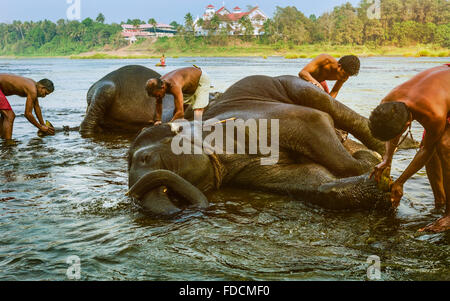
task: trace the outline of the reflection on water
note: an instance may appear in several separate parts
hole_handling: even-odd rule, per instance
[[[390,280],[450,279],[450,234],[418,234],[416,230],[438,218],[443,213],[433,212],[433,197],[424,171],[419,172],[405,186],[405,196],[395,216],[383,216],[374,212],[328,212],[291,198],[247,191],[228,189],[210,194],[211,207],[204,211],[185,211],[173,220],[157,220],[143,216],[124,194],[127,190],[127,169],[126,154],[132,137],[84,139],[76,132],[43,138],[37,137],[35,128],[27,122],[23,115],[25,100],[10,96],[11,103],[17,115],[14,131],[16,146],[0,145],[0,280],[64,280],[67,267],[65,260],[72,254],[81,258],[82,279],[87,280],[263,280],[366,279],[367,256],[377,255],[381,258],[382,278]],[[55,93],[40,101],[44,116],[56,126],[78,126],[84,116],[86,93],[91,84],[109,72],[127,64],[154,66],[157,60],[107,60],[93,61],[57,59],[37,59],[33,60],[0,60],[1,72],[18,74],[36,79],[50,77],[56,85]],[[449,60],[401,58],[367,58],[362,60],[362,70],[358,77],[349,79],[338,99],[366,116],[391,89],[420,71]],[[256,74],[274,75],[289,74],[295,75],[308,59],[286,60],[279,58],[195,58],[195,63],[205,68],[212,78],[215,90],[223,91],[234,82],[247,75]],[[407,165],[416,151],[400,151],[396,156],[392,171],[396,178]],[[192,64],[193,58],[168,59],[169,66],[163,72]],[[417,140],[421,135],[420,125],[414,124],[413,132]]]

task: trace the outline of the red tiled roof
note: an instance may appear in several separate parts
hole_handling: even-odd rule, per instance
[[[234,9],[235,10],[241,10],[241,7],[240,9],[237,5]]]
[[[236,21],[240,19],[249,14],[249,12],[243,12],[239,13],[233,13],[223,16],[227,18],[231,21]]]
[[[207,8],[214,8],[214,6],[210,4],[210,5],[207,6]]]
[[[225,6],[223,6],[218,10],[215,12],[218,13],[224,9],[225,9]]]

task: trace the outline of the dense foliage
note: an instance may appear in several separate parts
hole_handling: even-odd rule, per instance
[[[373,0],[362,0],[356,8],[349,3],[335,7],[331,12],[327,12],[318,17],[312,15],[307,17],[294,6],[277,7],[274,16],[264,24],[264,36],[253,38],[250,34],[253,30],[250,20],[246,18],[240,20],[243,30],[241,39],[248,41],[255,40],[261,44],[279,45],[279,48],[310,44],[349,45],[365,45],[380,46],[384,45],[407,46],[418,44],[434,44],[444,47],[450,47],[450,0],[381,0],[381,19],[368,19],[367,11]],[[26,22],[15,21],[11,24],[0,23],[0,54],[15,55],[69,55],[97,49],[113,49],[126,45],[126,41],[120,36],[121,28],[119,24],[105,24],[105,15],[99,14],[95,21],[89,18],[79,21],[60,20],[55,23],[50,21]],[[218,20],[214,19],[204,24],[210,31],[209,37],[195,38],[193,31],[194,22],[192,14],[188,13],[184,19],[184,26],[174,21],[170,24],[177,28],[180,35],[174,39],[184,47],[188,48],[190,44],[202,42],[211,45],[223,46],[229,44],[231,40],[224,29],[219,29]],[[126,24],[137,25],[147,23],[139,19],[127,20]],[[155,27],[156,21],[152,18],[147,21]]]
[[[349,3],[336,7],[329,13],[325,13],[317,18],[313,15],[308,18],[294,7],[277,8],[273,18],[265,24],[266,40],[271,43],[283,42],[296,44],[315,43],[329,43],[337,45],[344,45],[353,44],[360,45],[367,44],[405,46],[420,43],[434,43],[446,47],[450,47],[450,2],[446,0],[381,0],[381,19],[369,19],[367,11],[373,1],[364,0],[355,8]]]
[[[86,18],[82,22],[76,21],[59,20],[55,23],[47,20],[36,22],[25,22],[15,21],[11,24],[0,23],[0,54],[27,55],[69,55],[107,46],[114,47],[122,46],[126,44],[120,34],[122,29],[120,25],[116,24],[104,24],[105,17],[100,13],[95,21],[90,18]]]

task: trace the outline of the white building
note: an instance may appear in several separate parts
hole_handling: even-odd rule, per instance
[[[233,9],[233,13],[224,6],[216,10],[213,5],[208,5],[206,8],[202,18],[197,17],[194,23],[196,35],[204,36],[208,35],[208,26],[210,21],[217,15],[219,22],[219,30],[226,28],[229,35],[243,35],[245,28],[238,22],[243,18],[247,16],[250,20],[254,29],[253,31],[253,35],[263,35],[263,25],[268,19],[267,15],[257,6],[246,12],[244,12],[237,6]],[[199,21],[201,18],[204,22],[202,27]]]
[[[122,25],[122,36],[131,43],[137,42],[137,38],[161,37],[165,36],[170,37],[175,36],[176,32],[174,27],[167,24],[159,23],[155,26],[148,24],[143,24],[136,27],[136,26],[125,24]]]

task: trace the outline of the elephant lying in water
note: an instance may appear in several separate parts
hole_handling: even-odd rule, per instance
[[[279,156],[278,163],[274,165],[260,165],[261,154],[208,154],[204,153],[174,155],[172,144],[180,129],[176,122],[143,129],[130,148],[128,160],[130,195],[139,201],[144,210],[157,214],[171,214],[177,212],[183,207],[189,205],[204,207],[209,203],[203,192],[229,185],[286,194],[331,209],[365,209],[377,207],[389,208],[390,204],[387,193],[379,190],[374,181],[368,179],[367,174],[381,159],[378,154],[355,142],[347,141],[343,143],[335,132],[335,126],[351,133],[370,148],[379,152],[384,150],[383,143],[372,137],[368,128],[367,120],[309,83],[293,76],[270,77],[264,76],[251,76],[241,80],[232,86],[221,96],[210,104],[204,114],[204,120],[211,119],[225,120],[231,118],[246,120],[279,120]],[[212,128],[203,135],[211,134]],[[225,134],[226,139],[235,139]],[[194,135],[202,135],[195,131]],[[249,131],[246,136],[248,142]]]
[[[136,133],[144,127],[149,125],[153,119],[155,114],[155,105],[156,101],[153,97],[149,97],[144,88],[147,81],[151,78],[160,77],[160,74],[155,71],[140,65],[130,65],[121,68],[110,73],[92,85],[87,94],[87,108],[86,115],[80,126],[80,133],[84,136],[91,136],[103,132],[131,132]],[[167,95],[164,99],[163,103],[164,107],[162,119],[167,122],[172,118],[174,106],[172,95]]]
[[[91,86],[87,94],[87,106],[86,115],[80,126],[79,132],[86,137],[106,132],[111,133],[130,133],[135,134],[145,127],[152,123],[155,116],[155,108],[156,102],[155,98],[148,95],[145,89],[146,82],[151,78],[156,78],[162,76],[154,70],[138,65],[129,65],[118,69],[108,74]],[[162,121],[167,122],[172,119],[174,110],[174,104],[172,95],[167,94],[163,100],[163,112]],[[188,117],[193,115],[193,110],[186,106],[184,115]],[[213,97],[214,93],[209,96]]]

